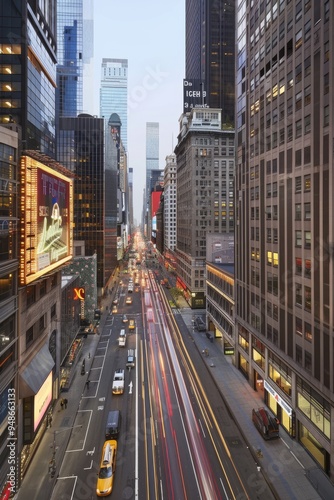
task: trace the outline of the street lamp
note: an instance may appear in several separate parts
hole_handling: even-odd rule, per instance
[[[68,427],[59,431],[54,431],[53,447],[53,451],[52,458],[49,463],[49,472],[51,476],[51,478],[54,478],[56,471],[56,434],[59,434],[68,430],[74,429],[75,428],[82,427],[82,425],[75,425],[77,426]]]

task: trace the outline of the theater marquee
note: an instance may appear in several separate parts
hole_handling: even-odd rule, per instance
[[[21,156],[21,224],[20,247],[20,284],[25,285],[58,267],[71,259],[73,251],[72,223],[73,217],[73,181],[69,177],[28,156]]]

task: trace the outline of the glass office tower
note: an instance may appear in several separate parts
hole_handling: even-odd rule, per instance
[[[57,57],[58,61],[57,70],[57,113],[61,116],[75,116],[82,111],[83,85],[83,0],[76,0],[72,3],[67,0],[58,0],[57,5]]]
[[[235,80],[234,75],[235,40],[235,0],[186,0],[186,78],[199,80],[203,83],[206,93],[205,104],[212,108],[222,109],[222,128],[227,129],[234,129]]]
[[[125,151],[127,151],[127,133],[128,111],[128,60],[124,59],[102,58],[101,75],[100,100],[100,117],[104,118],[107,124],[110,117],[115,112],[120,118],[122,125],[122,136],[121,138]]]
[[[75,118],[60,118],[59,139],[59,161],[70,170],[76,174],[74,189],[74,219],[73,236],[75,240],[85,241],[85,247],[86,255],[97,254],[97,285],[101,292],[105,282],[104,270],[105,266],[105,247],[104,242],[105,220],[105,183],[104,160],[104,123],[103,119],[93,117],[89,115],[83,114]]]
[[[237,14],[237,124],[236,195],[237,213],[236,232],[235,303],[237,364],[255,389],[262,387],[263,398],[288,433],[302,443],[330,477],[334,479],[334,362],[334,329],[333,192],[334,188],[333,155],[334,132],[333,71],[334,7],[330,0],[279,1],[237,0]]]
[[[55,100],[56,78],[56,0],[51,0],[47,2],[36,2],[32,0],[0,0],[0,124],[15,123],[22,126],[22,141],[25,149],[37,150],[55,158]]]
[[[151,174],[152,170],[159,170],[159,123],[155,122],[147,122],[146,125],[146,191],[147,203],[149,203],[151,188]]]

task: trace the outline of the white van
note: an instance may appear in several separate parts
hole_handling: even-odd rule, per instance
[[[118,341],[119,341],[119,347],[125,347],[126,343],[126,336],[125,329],[121,329]]]

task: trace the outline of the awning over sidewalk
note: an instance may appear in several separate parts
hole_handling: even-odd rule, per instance
[[[20,398],[24,398],[36,395],[54,366],[54,361],[50,353],[47,345],[44,345],[29,364],[27,365],[19,375]]]

